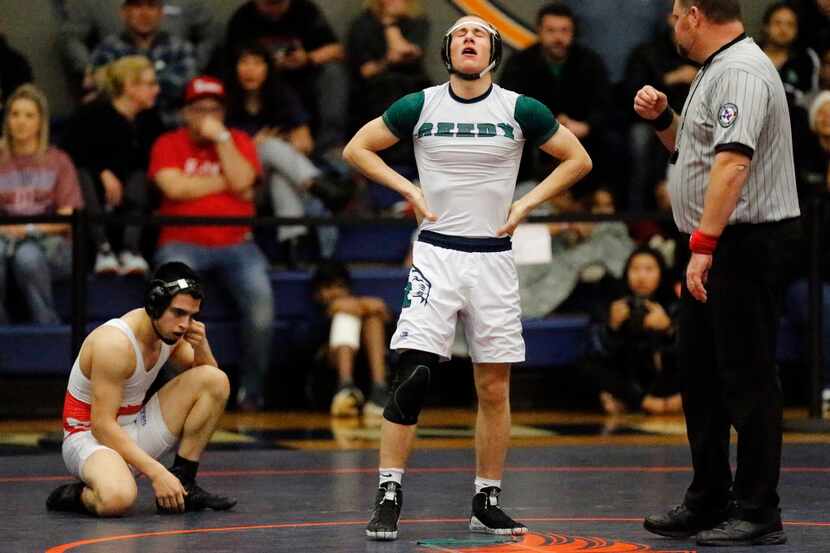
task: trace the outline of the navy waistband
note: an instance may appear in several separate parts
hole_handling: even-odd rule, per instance
[[[423,230],[419,233],[418,240],[438,247],[466,252],[497,252],[508,251],[513,249],[510,236],[492,238],[486,237],[464,237],[447,235],[427,230]]]

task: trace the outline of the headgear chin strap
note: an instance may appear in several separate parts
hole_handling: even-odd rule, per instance
[[[467,20],[457,23],[448,30],[443,39],[441,54],[445,67],[449,73],[457,75],[459,78],[470,81],[479,79],[496,69],[501,60],[502,54],[502,39],[498,30],[494,27],[483,22]],[[452,39],[452,35],[457,29],[467,25],[472,25],[485,29],[490,35],[490,62],[482,71],[475,73],[465,73],[457,70],[452,67],[451,54],[450,50]]]

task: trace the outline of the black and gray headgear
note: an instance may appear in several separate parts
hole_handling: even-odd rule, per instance
[[[447,70],[450,74],[456,74],[461,78],[467,80],[476,80],[495,70],[501,61],[503,48],[502,39],[500,34],[496,28],[489,24],[481,21],[476,21],[466,20],[457,23],[450,28],[444,36],[442,44],[441,53],[442,60]],[[490,36],[490,59],[488,65],[481,72],[475,73],[464,73],[457,70],[452,67],[451,55],[450,51],[453,33],[460,27],[466,25],[473,25],[478,26],[486,30]]]

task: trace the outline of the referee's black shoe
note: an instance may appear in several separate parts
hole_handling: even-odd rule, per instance
[[[666,537],[683,538],[694,536],[701,531],[710,529],[727,520],[730,513],[729,507],[720,510],[701,512],[692,511],[683,503],[672,508],[666,513],[651,515],[646,517],[643,525],[645,529],[652,533]]]
[[[389,541],[397,539],[399,521],[402,504],[403,495],[401,486],[395,482],[390,481],[382,485],[377,491],[372,516],[366,528],[366,537],[375,540],[385,540]]]
[[[733,518],[723,522],[712,529],[702,531],[697,534],[696,541],[698,545],[711,546],[742,546],[765,545],[777,545],[786,543],[787,538],[783,528],[779,513],[772,520],[764,522],[755,522]]]

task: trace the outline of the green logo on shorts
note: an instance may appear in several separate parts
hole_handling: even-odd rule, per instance
[[[404,298],[402,308],[408,308],[412,306],[413,301],[423,305],[428,303],[429,296],[431,288],[431,283],[418,268],[413,265],[410,271],[407,284],[404,291]]]

